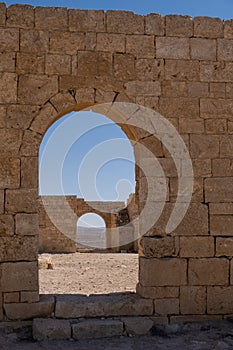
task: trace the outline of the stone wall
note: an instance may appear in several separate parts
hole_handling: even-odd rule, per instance
[[[158,224],[148,232],[141,242],[138,293],[142,296],[153,300],[153,315],[172,315],[184,319],[206,315],[222,317],[233,312],[232,224],[233,220],[233,172],[232,168],[233,132],[233,21],[222,21],[216,18],[199,17],[192,19],[188,17],[175,15],[163,17],[153,13],[144,17],[127,12],[115,11],[85,11],[15,5],[7,7],[1,2],[0,7],[0,237],[0,320],[46,316],[53,313],[53,305],[43,299],[38,304],[38,213],[36,201],[38,192],[37,174],[38,154],[40,143],[47,128],[59,117],[72,110],[77,110],[103,102],[132,102],[158,111],[173,124],[182,136],[190,152],[194,169],[195,185],[191,204],[187,214],[177,229],[169,235],[164,234],[164,226],[176,198],[178,183],[176,170],[167,149],[155,138],[156,130],[146,134],[132,128],[123,128],[129,138],[140,140],[159,158],[167,177],[167,204]],[[142,209],[147,195],[146,184],[143,174],[137,173],[137,199]]]

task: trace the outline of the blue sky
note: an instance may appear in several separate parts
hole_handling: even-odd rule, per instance
[[[228,19],[233,18],[233,0],[167,0],[147,0],[143,1],[139,0],[121,0],[115,1],[107,0],[103,1],[93,0],[68,0],[64,1],[60,0],[52,0],[48,1],[44,0],[19,0],[17,1],[11,0],[6,2],[7,5],[18,3],[23,4],[30,4],[36,6],[53,6],[84,9],[102,9],[107,10],[111,9],[128,10],[139,14],[160,13],[164,15],[169,14],[184,14],[192,16],[204,16],[219,17],[223,19]]]

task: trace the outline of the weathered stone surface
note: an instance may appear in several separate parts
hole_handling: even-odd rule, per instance
[[[68,299],[67,296],[59,296],[57,300],[55,312],[55,316],[59,318],[76,318],[80,317],[123,316],[137,316],[152,315],[153,311],[153,304],[152,300],[140,298],[140,297],[134,294],[118,294],[114,296],[114,294],[104,295],[78,296],[70,296]]]
[[[32,261],[36,259],[37,257],[37,252],[38,250],[37,246],[38,242],[37,243],[37,238],[33,237],[19,237],[13,236],[15,237],[0,237],[0,258],[2,262],[15,261]],[[0,219],[1,221],[1,217],[0,215]]]
[[[4,214],[5,215],[0,215],[0,238],[1,240],[1,236],[13,236],[14,234],[14,219],[12,215],[8,215]],[[4,199],[4,196],[3,197]]]
[[[36,105],[40,105],[45,103],[51,97],[58,92],[58,78],[55,76],[50,77],[46,76],[34,75],[21,75],[19,78],[18,94],[18,98],[19,102],[23,104]]]
[[[34,119],[31,125],[30,129],[38,133],[42,134],[46,133],[45,132],[55,119],[56,115],[57,117],[57,112],[53,106],[52,107],[51,103],[46,103],[42,109],[39,112]]]
[[[34,29],[30,30],[22,29],[20,35],[20,51],[23,52],[37,54],[37,55],[48,51],[49,47],[49,33],[46,31],[38,30],[34,30]]]
[[[19,262],[5,263],[1,264],[1,277],[2,275],[1,281],[2,285],[1,286],[3,292],[11,292],[24,290],[25,291],[37,290],[38,286],[38,280],[37,261],[31,262]],[[14,311],[13,305],[9,310],[9,316],[15,313],[17,314],[17,305]],[[22,313],[24,305],[18,305]],[[27,278],[24,277],[26,273]],[[22,316],[17,318],[23,318]]]
[[[51,33],[50,38],[50,52],[60,54],[61,52],[64,54],[75,55],[80,50],[84,50],[85,42],[85,37],[83,33],[78,33],[60,32],[56,31]]]
[[[217,158],[219,157],[219,141],[220,141],[218,136],[214,135],[191,135],[190,138],[190,151],[191,157],[196,158],[208,159]]]
[[[0,98],[0,103],[4,104],[5,103],[15,103],[17,100],[17,78],[16,74],[12,73],[7,73],[4,72],[0,73],[0,89],[1,93]]]
[[[187,263],[185,259],[170,258],[156,259],[155,258],[151,259],[144,258],[140,257],[139,274],[139,280],[142,286],[153,286],[151,287],[160,286],[178,286],[186,284],[186,275]]]
[[[184,258],[185,257],[190,258],[190,257],[194,258],[213,257],[214,255],[214,238],[212,237],[180,237],[180,257]]]
[[[107,32],[112,33],[117,33],[136,34],[144,34],[144,19],[142,16],[126,11],[108,11],[107,14]]]
[[[123,334],[123,324],[124,323],[119,320],[101,320],[95,319],[97,320],[86,320],[76,323],[72,325],[72,330],[73,338],[79,340],[77,339],[100,338],[111,337],[115,336],[119,336]]]
[[[1,3],[0,6],[0,25],[3,26],[5,25],[6,17],[6,5],[5,3]]]
[[[220,140],[220,157],[223,158],[227,158],[231,159],[231,157],[233,149],[233,135],[225,135],[227,136],[222,136]]]
[[[71,92],[63,92],[65,93],[60,93],[51,98],[50,102],[56,110],[58,112],[62,112],[66,109],[71,109],[75,107],[76,103],[76,101],[74,97]]]
[[[23,213],[21,212],[28,213],[35,213],[37,210],[37,205],[36,200],[38,195],[37,194],[37,190],[34,190],[27,189],[23,190],[6,190],[6,202],[5,207],[6,205],[6,211],[10,213]]]
[[[48,54],[47,56],[46,54],[45,65],[45,72],[50,75],[53,74],[71,74],[71,57],[68,55]]]
[[[146,34],[156,35],[160,35],[163,36],[165,31],[165,19],[159,14],[150,14],[145,17],[145,30]]]
[[[2,157],[8,156],[11,157],[16,157],[19,151],[22,139],[22,132],[21,130],[11,129],[0,129],[0,153]]]
[[[207,290],[207,312],[210,314],[232,314],[233,312],[233,287],[222,287],[214,286],[212,287],[208,287]]]
[[[212,119],[208,119],[206,120],[205,121],[205,129],[207,134],[225,134],[227,130],[227,121],[224,119],[218,119],[220,120]],[[221,153],[221,150],[220,151]]]
[[[0,158],[0,170],[1,168],[0,177],[0,188],[4,189],[5,188],[19,188],[20,184],[20,160],[17,158]]]
[[[188,16],[174,15],[168,15],[165,17],[166,23],[166,34],[167,36],[186,37],[192,37],[193,35],[193,22],[192,18]]]
[[[176,254],[175,240],[174,237],[166,237],[162,238],[152,237],[143,237],[140,242],[140,246],[141,250],[140,251],[140,255],[148,258],[157,257],[155,258],[168,257],[175,256]]]
[[[212,82],[209,84],[210,96],[210,97],[215,98],[225,98],[226,96],[226,84],[222,82]]]
[[[217,176],[223,177],[228,176],[232,176],[233,174],[233,168],[230,159],[213,159],[212,166],[212,172],[214,177]]]
[[[185,286],[180,287],[180,308],[181,314],[187,314],[191,315],[200,314],[205,314],[206,310],[206,287]]]
[[[233,179],[229,177],[223,177],[221,178],[217,177],[215,178],[211,178],[205,179],[204,183],[205,193],[205,202],[217,202],[215,203],[224,202],[232,202],[233,194]]]
[[[210,214],[219,214],[228,215],[233,214],[233,203],[210,203],[209,206],[209,210]]]
[[[7,109],[7,121],[6,119],[7,128],[22,129],[27,129],[30,125],[32,121],[39,109],[38,106],[22,105],[23,106],[17,105],[10,105]]]
[[[231,236],[233,235],[232,226],[233,222],[233,218],[232,215],[211,215],[210,218],[210,234],[214,236]]]
[[[194,134],[203,134],[204,132],[204,120],[200,118],[198,119],[180,118],[179,121],[179,132],[183,134],[187,133]]]
[[[188,59],[189,57],[189,43],[188,39],[184,38],[159,37],[161,38],[156,38],[156,57],[158,58],[173,59]]]
[[[224,21],[224,37],[227,38],[233,38],[233,20],[228,20]]]
[[[39,293],[38,291],[34,292],[28,291],[22,291],[20,294],[20,300],[23,304],[25,302],[30,303],[39,302]]]
[[[224,39],[219,39],[218,42],[218,60],[221,61],[232,61],[233,59],[233,49],[232,40]]]
[[[162,92],[163,96],[170,97],[183,97],[187,96],[187,86],[186,82],[180,82],[168,80],[164,80],[162,86]]]
[[[183,81],[181,80],[188,81],[199,81],[200,74],[199,71],[199,62],[196,60],[184,60],[180,59],[180,60],[173,59],[173,60],[169,59],[165,59],[165,78],[170,80],[174,80]]]
[[[210,60],[215,61],[216,59],[216,50],[217,52],[216,40],[205,39],[197,38],[193,38],[190,40],[191,54],[191,59],[206,60],[204,61]]]
[[[6,125],[6,118],[7,120],[6,115],[6,109],[7,111],[6,107],[2,106],[0,106],[0,128],[4,128]]]
[[[4,206],[5,204],[4,201],[5,203],[4,198],[5,200],[4,190],[0,190],[0,214],[3,214],[4,212]]]
[[[4,293],[4,304],[9,303],[18,303],[20,300],[20,293],[18,292],[12,292],[8,293]]]
[[[84,32],[104,32],[105,30],[105,22],[104,18],[105,16],[104,11],[86,10],[69,10],[69,28],[71,31]]]
[[[40,296],[40,301],[37,303],[19,303],[5,304],[4,307],[5,312],[7,316],[10,320],[16,320],[23,319],[21,320],[31,319],[39,317],[41,318],[46,317],[51,317],[54,309],[54,298],[48,295],[43,295],[45,296]]]
[[[166,286],[162,287],[148,287],[142,286],[139,282],[136,287],[137,293],[138,294],[144,298],[155,299],[174,298],[178,298],[179,296],[179,287],[170,287]]]
[[[232,236],[230,239],[229,237],[227,238],[217,237],[216,240],[216,256],[220,257],[223,256],[223,257],[226,256],[233,257],[233,240]]]
[[[129,35],[127,36],[126,37],[126,52],[130,54],[132,54],[138,57],[139,58],[154,58],[155,56],[155,49],[154,38],[153,36],[135,35]]]
[[[70,339],[71,337],[71,326],[70,321],[66,320],[51,319],[41,318],[37,318],[33,320],[33,338],[36,340],[44,340],[49,339],[53,340]]]
[[[121,319],[123,321],[127,334],[132,335],[141,335],[149,333],[152,328],[154,323],[152,319],[148,317],[125,317]]]
[[[200,116],[203,118],[208,118],[206,119],[213,118],[227,118],[231,119],[232,117],[233,108],[233,104],[232,100],[228,99],[201,99],[200,110]]]
[[[135,77],[135,59],[133,56],[133,55],[128,54],[124,54],[116,53],[118,54],[114,54],[114,74],[116,78],[124,80],[133,80]]]
[[[211,38],[216,38],[223,37],[223,22],[222,20],[218,18],[214,18],[206,17],[202,16],[204,17],[195,17],[194,20],[194,36],[198,37]]]
[[[159,82],[157,81],[154,82],[150,81],[145,82],[141,81],[130,81],[125,84],[127,94],[134,96],[140,95],[155,96],[159,96],[161,93],[161,87]]]
[[[32,28],[34,27],[34,10],[33,6],[27,5],[14,4],[7,8],[7,14],[6,19],[7,17],[7,27]]]
[[[164,117],[169,118],[179,117],[180,118],[184,117],[185,118],[198,118],[199,114],[199,103],[197,98],[187,98],[179,97],[175,98],[167,97],[161,97],[160,100],[159,111]]]
[[[78,73],[82,76],[108,76],[112,74],[112,55],[109,53],[91,52],[79,51],[78,54]]]
[[[136,75],[139,80],[153,80],[157,79],[162,76],[163,76],[164,72],[164,67],[163,60],[149,59],[137,59],[135,63],[135,65]]]
[[[175,314],[179,314],[179,299],[159,299],[154,301],[155,314],[158,315],[164,315]]]
[[[24,188],[28,188],[32,189],[35,188],[35,190],[38,186],[38,157],[22,157],[21,160],[21,187]]]
[[[97,44],[96,49],[99,51],[113,52],[115,51],[119,53],[124,53],[125,51],[125,35],[121,34],[98,33],[97,33]]]
[[[68,13],[66,8],[58,8],[52,7],[48,8],[44,7],[36,7],[35,10],[35,28],[38,29],[62,30],[66,30],[68,26]]]
[[[1,53],[0,54],[0,71],[5,72],[10,72],[14,73],[15,71],[15,53],[9,52],[3,52]]]
[[[18,51],[19,49],[19,30],[14,28],[0,28],[0,50],[1,52],[8,51]]]
[[[194,285],[201,285],[206,286],[213,285],[211,286],[217,285],[215,286],[222,285],[227,285],[228,283],[229,261],[226,259],[210,258],[208,259],[190,259],[188,269],[188,278],[189,284]]]
[[[30,130],[26,130],[24,133],[20,151],[22,156],[31,157],[31,156],[36,158],[38,156],[40,144],[42,139],[41,135]]]
[[[201,81],[212,82],[231,82],[233,78],[233,72],[232,67],[233,69],[233,63],[231,62],[218,62],[214,63],[208,62],[201,62],[200,65],[200,77]]]

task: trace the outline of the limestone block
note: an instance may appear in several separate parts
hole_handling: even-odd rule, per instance
[[[210,203],[209,206],[209,213],[212,214],[218,214],[229,215],[233,214],[233,203]]]
[[[93,104],[94,104],[94,89],[90,88],[79,88],[81,89],[76,89],[76,91],[75,100],[79,103],[83,102],[84,101],[89,102]]]
[[[70,321],[66,320],[50,319],[37,318],[33,320],[33,336],[34,340],[47,340],[45,339],[55,340],[70,339],[71,337],[71,328]]]
[[[124,324],[127,334],[132,335],[141,335],[149,333],[152,328],[154,323],[152,319],[148,317],[125,317],[121,319]]]
[[[233,96],[233,83],[226,83],[225,85],[224,83],[226,90],[226,98],[232,98]]]
[[[201,259],[190,259],[188,269],[188,276],[189,284],[194,285],[201,285],[205,286],[212,285],[227,285],[229,277],[228,275],[229,271],[229,261],[226,259],[214,258],[210,258],[206,259],[205,258]]]
[[[210,97],[215,98],[225,98],[226,96],[226,83],[220,82],[212,82],[209,84],[210,90]]]
[[[233,148],[233,135],[225,135],[227,136],[222,136],[220,140],[220,157],[225,158],[230,158],[231,160]]]
[[[194,119],[199,117],[199,102],[197,98],[187,98],[179,97],[173,98],[169,97],[161,97],[160,99],[159,112],[166,118],[172,118],[176,117],[183,118],[181,117],[188,118],[194,118]]]
[[[206,298],[207,300],[206,291],[206,287],[184,286],[183,285],[180,289],[180,310],[181,314],[187,315],[204,314],[206,313]]]
[[[76,101],[73,95],[70,91],[66,92],[65,92],[57,94],[53,97],[52,97],[50,101],[51,103],[57,111],[58,112],[62,112],[66,109],[69,109],[74,108],[75,104],[76,106]]]
[[[208,83],[198,82],[191,82],[189,83],[188,84],[188,95],[191,97],[208,97],[209,95],[209,85]]]
[[[145,17],[145,32],[146,34],[155,35],[159,35],[163,36],[165,31],[165,18],[159,14],[150,14]]]
[[[201,178],[194,178],[192,196],[191,201],[194,202],[200,203],[203,202],[203,179]],[[172,202],[176,202],[177,199],[178,187],[179,182],[177,177],[173,177],[175,178],[170,178],[170,201]],[[190,183],[190,179],[188,176],[187,178],[183,177],[182,180],[185,185],[183,192],[181,195],[181,198],[183,195],[184,200],[185,200],[187,188],[188,188]]]
[[[1,264],[1,272],[2,276],[1,280],[2,284],[2,291],[5,292],[23,291],[27,291],[37,290],[38,286],[38,279],[37,262],[36,261],[32,262],[19,262],[5,263]],[[13,307],[10,309],[8,309],[11,315],[18,312],[16,307],[15,311]],[[21,309],[23,312],[23,305],[21,305]],[[9,318],[12,318],[9,316],[8,314]],[[20,304],[19,307],[20,309]]]
[[[186,38],[161,37],[156,37],[156,58],[175,59],[189,59],[189,40]]]
[[[4,53],[0,53],[0,71],[5,72],[15,72],[15,53],[9,52],[2,52]]]
[[[224,287],[214,286],[212,287],[208,287],[207,290],[207,313],[210,314],[232,314],[233,312],[233,287]]]
[[[138,282],[136,289],[138,294],[144,298],[155,299],[174,298],[178,298],[179,296],[179,287],[166,287],[168,286],[162,287],[147,287],[143,286],[139,283]]]
[[[227,238],[217,237],[216,240],[216,256],[220,257],[221,256],[226,256],[233,257],[233,238]]]
[[[166,237],[162,238],[152,237],[143,237],[140,242],[140,256],[144,256],[148,258],[154,257],[158,258],[175,256],[176,254],[176,250],[174,237]]]
[[[39,293],[37,292],[26,291],[22,291],[20,294],[20,301],[23,303],[27,302],[28,303],[40,302],[39,301]]]
[[[36,259],[37,257],[38,246],[37,237],[26,237],[15,236],[11,237],[0,237],[0,251],[1,261],[31,261]]]
[[[159,299],[154,301],[155,313],[157,315],[164,315],[175,314],[179,314],[179,299],[169,298],[171,299]]]
[[[139,58],[154,58],[155,56],[155,50],[154,37],[149,35],[148,36],[142,35],[127,35],[126,38],[126,53],[129,53],[134,55]]]
[[[233,222],[233,218],[232,215],[211,215],[210,218],[210,234],[214,236],[231,236],[233,235],[232,226]],[[226,193],[228,189],[226,187]]]
[[[66,8],[47,7],[36,7],[35,10],[35,27],[36,29],[55,30],[66,30],[68,27],[68,13]]]
[[[143,59],[137,59],[136,62],[135,71],[136,69],[136,75],[139,80],[154,80],[164,75],[164,65],[163,60],[150,59],[146,58],[147,59],[141,58]]]
[[[80,10],[75,9],[75,10],[72,9],[68,11],[69,15],[69,27],[70,31],[85,32],[104,32],[105,30],[105,15],[104,11],[88,10]]]
[[[193,169],[195,178],[196,177],[210,177],[211,175],[211,160],[209,159],[192,159]],[[185,163],[182,170],[182,175],[185,176]]]
[[[77,52],[80,50],[84,50],[85,46],[85,38],[84,33],[80,33],[60,32],[56,31],[51,33],[50,38],[50,52],[53,53],[60,53],[73,55],[78,53]]]
[[[183,97],[187,96],[187,86],[186,82],[179,82],[168,80],[166,80],[162,82],[162,95],[166,97]]]
[[[82,52],[78,52],[78,74],[82,76],[108,76],[112,74],[112,55],[109,53],[94,52],[88,51],[80,51]]]
[[[230,159],[213,159],[212,164],[212,173],[214,177],[220,176],[221,177],[229,176],[233,176],[233,168]]]
[[[139,280],[142,286],[149,286],[153,287],[160,286],[176,286],[185,285],[187,282],[186,277],[187,263],[185,259],[170,258],[156,259],[155,258],[151,259],[144,258],[140,257],[139,262]]]
[[[207,159],[218,158],[219,156],[219,137],[215,135],[190,135],[190,153],[192,158],[198,158]]]
[[[183,257],[190,258],[196,258],[213,257],[214,255],[214,238],[212,237],[180,237],[180,257],[185,258]]]
[[[16,158],[0,158],[0,170],[1,168],[0,177],[0,188],[4,189],[5,188],[19,188],[20,184],[20,159]]]
[[[202,119],[203,118],[219,118],[217,119],[225,118],[229,118],[229,120],[232,116],[233,105],[232,100],[228,99],[201,99],[200,111]]]
[[[112,294],[106,295],[98,295],[84,296],[78,295],[70,296],[68,299],[67,296],[59,296],[56,303],[55,316],[59,318],[68,318],[91,317],[98,317],[105,316],[103,317],[114,316],[136,316],[153,315],[153,301],[149,299],[145,299],[141,298],[137,295],[133,294],[126,294],[122,293],[120,296],[119,293],[116,295]]]
[[[49,35],[48,31],[37,30],[31,29],[33,30],[23,30],[25,29],[21,30],[20,39],[20,51],[23,52],[37,54],[37,55],[48,51],[49,47]]]
[[[0,129],[0,153],[2,157],[8,156],[12,157],[16,157],[19,151],[21,143],[22,137],[22,132],[21,130],[11,129]],[[7,144],[7,149],[6,147]]]
[[[224,22],[224,38],[229,38],[229,39],[233,38],[233,20],[227,20],[225,21]]]
[[[179,121],[179,132],[183,134],[187,133],[192,134],[204,134],[204,120],[200,118],[193,119],[185,118],[180,118]]]
[[[126,80],[131,80],[135,79],[135,60],[133,56],[129,54],[123,54],[117,53],[115,54],[114,55],[114,74],[117,79]]]
[[[12,215],[8,215],[4,214],[5,215],[0,215],[0,240],[2,236],[10,236],[14,235],[14,217]]]
[[[6,119],[7,119],[6,115],[6,111],[7,111],[6,107],[2,106],[0,106],[0,128],[5,128],[6,126]]]
[[[86,33],[85,40],[85,46],[87,51],[94,51],[96,48],[97,34],[95,33]],[[76,57],[77,56],[74,56],[74,60]]]
[[[4,212],[4,196],[5,198],[4,194],[4,190],[0,190],[0,214],[3,214]]]
[[[0,50],[1,52],[10,51],[18,51],[19,49],[19,30],[14,28],[0,28]]]
[[[21,160],[21,187],[24,188],[31,188],[29,189],[37,188],[38,186],[38,157],[22,157]]]
[[[48,101],[47,100],[58,92],[58,77],[54,76],[49,77],[40,75],[21,75],[19,77],[18,96],[18,102],[22,104],[26,104],[41,105]]]
[[[33,119],[38,112],[39,108],[38,106],[20,105],[10,105],[7,109],[7,118],[6,122],[7,128],[21,129],[22,130],[29,128],[30,125]]]
[[[191,322],[196,322],[211,321],[215,321],[222,320],[222,315],[191,315],[187,316],[171,316],[170,318],[170,322],[171,324],[175,324]]]
[[[128,11],[107,11],[107,32],[111,33],[115,33],[136,34],[144,34],[144,20],[143,16],[138,15]]]
[[[43,54],[39,55],[26,53],[18,53],[17,55],[16,72],[19,74],[42,74],[44,73],[45,61]]]
[[[220,120],[214,119],[208,119],[206,120],[205,121],[205,129],[207,134],[225,134],[227,131],[227,121],[224,119],[218,119]]]
[[[233,190],[232,185],[233,187],[233,179],[228,177],[223,177],[221,178],[213,178],[205,179],[204,185],[205,191],[205,202],[217,202],[215,203],[224,202],[232,202]]]
[[[119,53],[124,53],[125,51],[125,35],[121,34],[98,33],[97,33],[97,44],[96,48],[98,52],[99,51],[114,52],[115,51]]]
[[[54,298],[48,295],[45,295],[40,297],[40,301],[37,303],[19,303],[5,304],[4,307],[7,318],[11,320],[23,320],[36,318],[51,317],[54,309]]]
[[[90,338],[94,339],[99,338],[106,338],[115,336],[119,336],[123,334],[123,324],[124,323],[119,320],[110,320],[112,319],[104,320],[95,319],[93,320],[85,320],[72,325],[72,328],[73,338],[78,340],[79,339],[86,339]]]
[[[167,36],[186,37],[192,37],[193,35],[193,22],[192,18],[188,16],[174,15],[168,15],[165,17],[166,23],[166,34]]]
[[[174,59],[175,60],[167,59],[165,61],[165,78],[169,80],[173,80],[182,81],[182,80],[187,81],[199,81],[200,74],[199,71],[199,62],[196,60],[181,60],[183,59],[178,60]]]
[[[37,197],[37,190],[34,190],[26,189],[24,190],[6,190],[6,200],[5,207],[7,212],[20,213],[20,212],[27,213],[35,213],[37,210],[37,201],[36,203]]]
[[[218,39],[218,60],[221,61],[232,61],[233,59],[233,49],[232,40],[226,39]]]
[[[200,77],[201,81],[212,82],[232,82],[233,78],[233,63],[231,62],[213,62],[215,63],[207,62],[201,62],[200,65]]]
[[[4,304],[9,303],[18,303],[20,300],[20,293],[18,292],[13,292],[9,293],[4,293]]]
[[[6,5],[5,3],[1,3],[0,6],[0,25],[3,26],[5,25],[6,17]]]
[[[51,74],[49,75],[56,74],[67,74],[67,75],[71,74],[71,57],[68,55],[48,54],[46,55],[45,64],[45,70],[46,74]]]
[[[31,28],[35,27],[34,26],[34,10],[33,6],[27,5],[23,5],[15,4],[10,6],[7,9],[7,17],[6,15],[7,20],[6,23],[7,27]]]
[[[209,60],[215,61],[216,59],[216,55],[217,47],[216,40],[212,39],[196,38],[191,38],[190,41],[191,55],[191,59],[195,59],[208,61]]]
[[[1,72],[0,75],[0,89],[1,93],[0,98],[0,103],[4,104],[5,103],[16,103],[17,101],[17,78],[16,74],[12,73],[7,73]]]
[[[55,119],[56,115],[57,117],[57,112],[53,106],[49,103],[46,103],[43,108],[41,108],[39,112],[34,119],[31,125],[30,129],[40,134],[44,134],[47,129]]]
[[[140,94],[142,95],[153,96],[159,96],[161,93],[161,89],[160,82],[156,81],[149,81],[145,82],[141,81],[130,81],[125,84],[126,89],[126,93],[133,96],[136,96]]]
[[[38,156],[40,144],[42,139],[42,135],[30,130],[26,130],[24,133],[21,147],[20,151],[22,156],[31,157],[29,156],[36,157]]]
[[[219,38],[223,37],[223,22],[222,20],[218,18],[214,18],[206,17],[202,16],[204,17],[195,17],[194,20],[194,36],[198,37],[211,38]]]

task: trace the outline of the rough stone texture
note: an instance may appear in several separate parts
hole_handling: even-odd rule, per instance
[[[18,235],[29,236],[33,236],[38,234],[38,215],[36,214],[27,214],[21,213],[23,214],[17,214],[15,218],[16,230],[16,234]]]
[[[38,242],[37,243],[37,238],[33,237],[30,237],[26,238],[22,236],[20,237],[13,236],[15,237],[0,237],[0,251],[1,261],[29,261],[36,260],[37,258],[37,254],[38,250],[37,246]]]
[[[144,34],[144,19],[142,16],[135,14],[131,12],[121,11],[108,11],[107,14],[107,30],[108,32],[117,33],[138,34]]]
[[[119,336],[123,334],[123,322],[122,322],[118,320],[101,320],[95,319],[97,320],[88,320],[82,321],[72,325],[72,330],[73,338],[79,340],[79,339],[98,338],[106,338],[115,336]]]
[[[195,18],[194,19],[194,36],[200,37],[215,38],[223,37],[223,23],[219,18],[201,17],[197,17]]]
[[[0,166],[1,170],[0,177],[0,188],[19,188],[20,184],[20,160],[17,158],[0,158]]]
[[[169,299],[159,299],[154,301],[155,314],[158,315],[178,314],[179,314],[179,299],[171,299],[167,298]]]
[[[211,287],[207,287],[207,312],[210,314],[232,314],[233,312],[233,287],[222,287],[215,286]]]
[[[165,17],[166,23],[166,34],[167,36],[184,37],[192,37],[193,35],[193,22],[192,18],[188,16],[173,15],[169,15]]]
[[[164,38],[160,37],[162,38],[156,38],[156,57],[158,58],[173,59],[189,59],[189,42],[187,38],[172,38],[168,37]]]
[[[47,319],[39,318],[33,320],[33,338],[36,340],[42,340],[51,339],[56,340],[67,339],[71,338],[71,326],[69,321],[65,320],[61,320]]]
[[[184,258],[185,257],[201,258],[208,257],[213,257],[214,255],[214,238],[212,237],[180,237],[180,257]]]
[[[210,178],[206,179],[204,184],[205,192],[205,201],[208,202],[213,202],[217,203],[222,202],[232,202],[233,190],[233,186],[232,188],[233,182],[233,178],[229,177],[223,177],[221,178],[217,177],[215,178]]]
[[[180,308],[181,314],[188,314],[192,315],[197,314],[205,314],[206,308],[206,287],[184,286],[183,285],[180,289]]]
[[[217,237],[216,240],[216,256],[223,256],[221,257],[227,256],[232,257],[233,255],[233,238],[225,238]]]
[[[7,190],[6,193],[6,211],[10,213],[18,213],[22,212],[27,213],[36,213],[37,209],[36,198],[37,200],[37,191],[28,189],[24,189],[26,190]]]
[[[210,259],[190,259],[188,269],[188,276],[189,284],[194,285],[213,285],[211,286],[218,285],[227,285],[228,281],[229,261],[226,259],[208,258]]]
[[[176,252],[175,241],[173,237],[160,238],[150,237],[144,237],[140,242],[141,250],[139,255],[144,256],[148,258],[154,257],[158,258],[165,257],[169,257],[174,256]]]
[[[146,334],[150,331],[153,326],[154,323],[152,319],[148,317],[125,317],[121,319],[123,321],[127,334],[132,335],[139,335]]]

